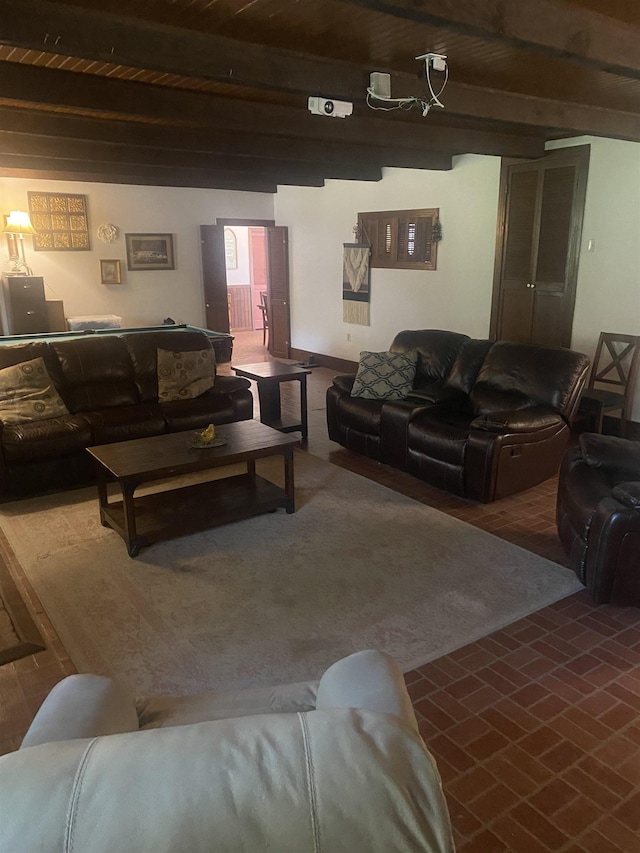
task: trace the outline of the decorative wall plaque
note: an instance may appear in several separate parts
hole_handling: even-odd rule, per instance
[[[90,250],[86,195],[39,192],[27,192],[31,222],[37,233],[33,237],[33,247],[35,251],[67,251]]]

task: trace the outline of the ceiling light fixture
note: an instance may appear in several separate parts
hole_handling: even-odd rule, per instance
[[[445,108],[440,98],[448,81],[449,73],[446,55],[434,53],[428,53],[414,57],[425,62],[425,73],[430,95],[429,99],[415,96],[402,98],[392,98],[390,83],[391,79],[389,74],[382,72],[371,72],[370,77],[370,84],[368,88],[366,102],[371,109],[387,111],[399,109],[408,110],[417,105],[421,108],[423,116],[427,116],[431,108],[435,106]],[[444,74],[444,79],[439,90],[435,93],[432,82],[431,77],[433,71]]]

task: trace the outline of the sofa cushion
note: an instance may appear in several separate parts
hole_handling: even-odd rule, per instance
[[[233,422],[238,419],[233,399],[230,395],[207,392],[199,397],[189,400],[177,400],[166,403],[160,403],[160,408],[166,424],[166,428],[169,432],[202,429],[212,423],[216,425]]]
[[[414,350],[404,353],[361,351],[360,356],[359,366],[350,396],[378,400],[392,400],[405,398],[412,388],[416,370],[417,358],[417,352]]]
[[[467,335],[446,330],[429,329],[425,330],[403,330],[396,335],[389,350],[395,353],[416,350],[418,355],[415,383],[417,387],[428,385],[434,381],[441,380],[447,376],[462,345],[469,339]]]
[[[159,348],[157,354],[158,388],[158,398],[160,402],[168,402],[192,399],[200,396],[206,391],[213,387],[215,375],[215,357],[211,348],[201,350],[181,352],[167,350]]]
[[[0,420],[5,424],[17,424],[50,419],[69,414],[47,371],[42,357],[0,369]]]
[[[159,405],[140,404],[122,407],[114,407],[96,412],[81,413],[91,426],[93,434],[93,443],[97,445],[120,441],[124,441],[157,435],[165,432],[165,420]]]
[[[83,338],[56,341],[51,344],[57,355],[62,377],[61,394],[71,412],[77,413],[137,404],[140,400],[134,377],[132,364],[127,349],[119,336],[88,336]]]
[[[39,460],[57,459],[73,454],[82,453],[86,447],[92,444],[92,431],[86,419],[78,415],[66,415],[61,417],[52,419],[5,426],[2,432],[2,449],[6,463],[23,462],[32,462]]]

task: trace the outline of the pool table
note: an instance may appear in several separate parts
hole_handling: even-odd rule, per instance
[[[70,339],[90,335],[98,336],[120,334],[130,332],[141,332],[181,330],[201,331],[209,337],[213,346],[217,363],[226,363],[231,361],[233,341],[233,335],[221,333],[187,324],[168,324],[166,325],[88,330],[5,336],[0,336],[0,346],[24,343],[30,341],[50,341]]]

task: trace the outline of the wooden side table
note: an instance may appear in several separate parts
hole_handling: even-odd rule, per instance
[[[256,382],[258,390],[260,409],[260,419],[262,423],[283,432],[301,431],[303,440],[307,440],[308,434],[307,409],[307,390],[306,379],[311,370],[278,362],[266,362],[239,366],[232,368],[237,375]],[[284,423],[282,419],[281,406],[280,383],[287,381],[297,381],[300,385],[300,421]]]

